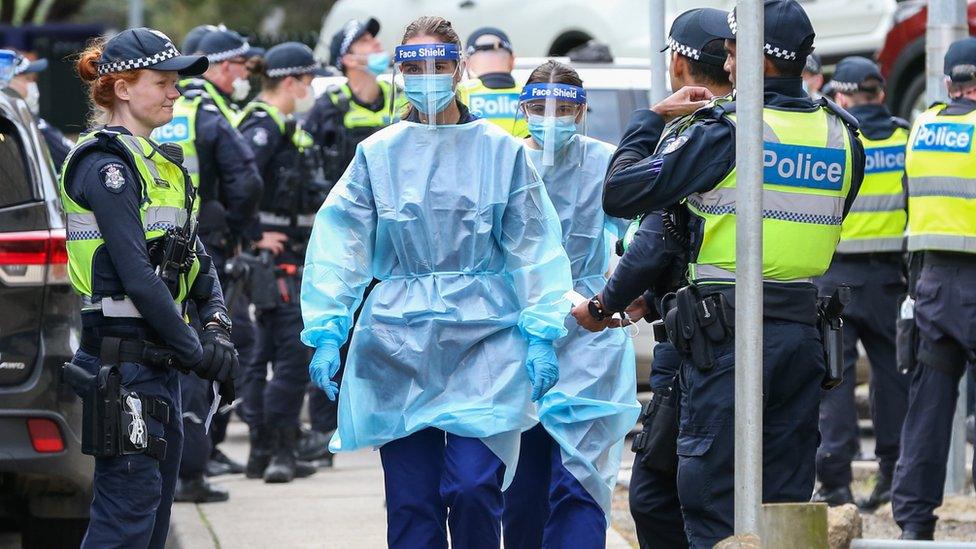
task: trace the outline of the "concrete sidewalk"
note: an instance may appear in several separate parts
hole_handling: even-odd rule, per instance
[[[241,475],[216,477],[212,481],[229,490],[231,495],[229,502],[200,505],[188,504],[174,504],[168,547],[182,549],[225,548],[339,548],[348,549],[385,547],[386,523],[382,472],[378,451],[360,451],[337,456],[335,468],[322,470],[312,477],[281,485],[269,485],[257,480],[247,480]],[[247,446],[246,426],[238,421],[229,426],[228,439],[221,447],[226,454],[243,462],[246,458]],[[618,533],[611,529],[608,533],[608,547],[616,549],[631,547]]]

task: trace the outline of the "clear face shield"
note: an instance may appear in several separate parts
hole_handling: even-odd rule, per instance
[[[457,44],[435,43],[433,44],[414,44],[398,46],[395,50],[394,59],[394,78],[398,75],[403,79],[403,93],[409,103],[419,111],[421,120],[425,120],[431,130],[437,127],[437,114],[442,112],[455,100],[456,82],[461,70],[461,55]]]
[[[554,166],[556,154],[568,144],[574,135],[585,132],[586,104],[586,93],[583,88],[572,85],[556,83],[533,83],[525,86],[520,97],[520,108],[525,114],[530,134],[543,151],[542,160],[543,166]]]

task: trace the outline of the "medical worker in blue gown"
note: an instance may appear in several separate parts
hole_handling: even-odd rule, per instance
[[[612,498],[625,437],[636,422],[640,409],[637,401],[634,348],[624,328],[593,333],[585,330],[567,313],[564,323],[569,333],[555,343],[560,370],[560,382],[539,401],[540,425],[525,433],[515,480],[505,493],[504,534],[506,549],[553,548],[604,548]],[[562,224],[562,243],[570,259],[575,292],[585,296],[596,295],[605,284],[612,244],[626,229],[627,222],[604,215],[601,199],[604,175],[615,147],[578,133],[585,127],[586,100],[580,77],[571,67],[551,60],[532,71],[521,97],[521,107],[527,117],[530,135],[525,141],[529,158],[542,177]]]
[[[306,259],[301,301],[305,325],[301,340],[317,349],[309,369],[313,380],[335,399],[338,388],[331,378],[339,367],[339,353],[364,290],[374,277],[381,281],[369,295],[354,331],[339,398],[338,429],[329,447],[336,452],[379,446],[385,478],[389,547],[446,549],[448,524],[454,549],[500,546],[503,483],[517,464],[520,433],[535,424],[534,404],[560,377],[553,342],[568,333],[563,321],[570,305],[561,296],[571,288],[569,261],[560,243],[559,218],[521,144],[493,124],[472,117],[454,95],[463,68],[458,37],[447,20],[425,16],[408,25],[403,44],[395,50],[396,69],[404,77],[404,93],[411,106],[406,118],[360,143],[353,161],[316,216]]]

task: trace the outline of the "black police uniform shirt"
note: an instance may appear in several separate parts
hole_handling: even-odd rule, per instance
[[[67,190],[72,199],[93,212],[105,243],[93,256],[93,296],[107,296],[128,295],[140,312],[152,312],[144,315],[142,321],[134,320],[131,325],[135,328],[149,328],[146,336],[175,349],[183,364],[193,364],[202,358],[201,346],[191,327],[186,324],[167,287],[155,273],[149,258],[140,211],[142,196],[142,182],[122,151],[117,154],[95,148],[75,161],[67,185]],[[197,276],[212,278],[213,290],[209,300],[197,304],[204,319],[218,312],[226,312],[215,269],[207,271]],[[82,313],[85,327],[117,322],[101,318],[100,312]],[[124,127],[108,127],[112,131],[129,134]],[[124,331],[126,326],[119,322],[118,329]],[[197,241],[198,250],[203,250],[203,244]]]
[[[731,171],[735,164],[734,126],[720,119],[703,119],[681,133],[682,144],[645,157],[640,156],[639,149],[628,139],[647,140],[647,136],[662,135],[665,120],[651,111],[639,111],[635,116],[608,170],[604,188],[603,207],[608,215],[625,218],[633,218],[645,213],[673,205],[691,194],[710,191]],[[816,289],[811,285],[767,285],[764,298],[766,316],[813,323],[816,318],[815,303]],[[816,105],[803,90],[801,78],[766,78],[764,86],[764,105],[784,110],[810,111]],[[845,200],[843,215],[847,215],[863,180],[865,155],[856,131],[848,127],[852,149],[852,186]],[[691,234],[700,237],[703,223],[693,217],[689,226]]]
[[[312,136],[315,143],[323,148],[333,150],[338,156],[335,160],[335,167],[327,167],[332,173],[326,173],[327,177],[333,180],[337,180],[345,169],[354,158],[356,145],[371,134],[383,128],[384,126],[357,129],[355,137],[348,135],[349,131],[345,127],[343,121],[346,112],[332,100],[332,93],[327,92],[317,98],[313,107],[306,117],[304,129]],[[371,103],[365,103],[353,94],[348,100],[377,114],[390,106],[385,104],[385,98],[382,89],[377,98]],[[348,144],[343,144],[343,139],[353,138]]]
[[[257,168],[264,182],[260,211],[274,211],[275,198],[282,173],[294,169],[300,159],[298,149],[294,146],[291,135],[293,124],[287,124],[288,136],[282,133],[275,120],[262,109],[255,109],[239,124],[239,128],[247,144],[253,152]],[[287,235],[292,242],[307,243],[311,233],[311,227],[269,224],[251,219],[253,224],[260,229],[255,232],[272,231],[281,232]],[[276,258],[278,263],[295,263],[303,261],[302,257],[289,250]]]
[[[37,118],[37,126],[47,144],[55,171],[59,173],[67,156],[74,145],[74,143],[65,137],[59,129],[51,125],[42,118]]]
[[[200,190],[201,203],[217,199],[225,207],[227,228],[236,235],[245,234],[250,226],[261,195],[262,180],[254,161],[254,155],[240,134],[221,112],[204,88],[202,79],[192,79],[188,85],[180,89],[189,100],[201,94],[203,98],[196,119],[196,139],[195,143],[200,169]],[[202,216],[201,221],[201,235],[209,232],[212,221]],[[222,95],[228,106],[233,104],[228,96]]]

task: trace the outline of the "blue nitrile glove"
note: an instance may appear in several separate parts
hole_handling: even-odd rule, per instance
[[[559,369],[555,350],[551,341],[530,337],[525,365],[532,387],[531,401],[537,401],[555,385],[559,378]]]
[[[337,382],[331,380],[339,370],[340,364],[339,347],[337,343],[331,340],[327,339],[321,345],[317,347],[313,357],[309,366],[309,372],[311,380],[326,393],[329,400],[335,401],[339,390]]]

